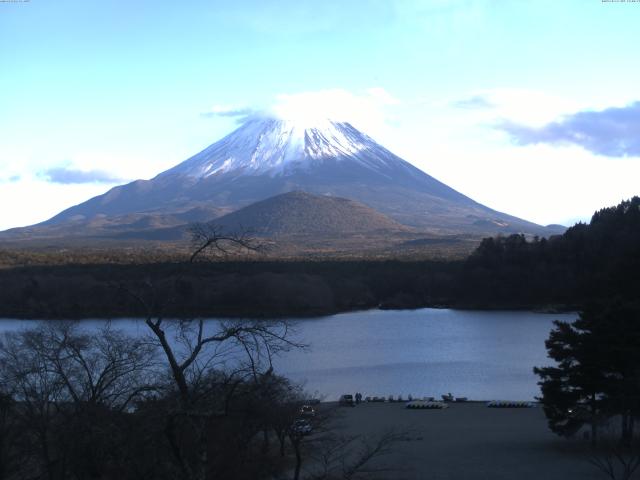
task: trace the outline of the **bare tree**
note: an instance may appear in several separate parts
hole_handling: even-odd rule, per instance
[[[640,468],[640,440],[636,438],[626,439],[618,439],[616,434],[611,427],[601,435],[597,446],[593,447],[588,456],[588,462],[605,475],[611,480],[629,480],[634,477],[635,472]]]
[[[279,452],[281,457],[286,456],[285,447],[287,439],[291,433],[296,420],[300,417],[300,410],[305,401],[303,392],[301,386],[297,385],[282,377],[274,377],[272,381],[272,385],[269,401],[265,407],[268,425],[275,434],[279,444]]]
[[[147,280],[145,292],[135,292],[130,288],[120,287],[134,298],[146,313],[144,321],[163,354],[171,376],[171,384],[177,392],[177,403],[167,417],[167,435],[172,451],[186,479],[202,480],[207,476],[208,462],[208,432],[212,424],[211,419],[222,413],[213,408],[212,403],[202,401],[210,384],[211,372],[217,369],[234,372],[229,378],[235,378],[239,383],[250,377],[257,388],[262,380],[273,368],[272,359],[283,351],[303,346],[291,338],[291,327],[287,321],[228,320],[207,322],[203,318],[170,320],[164,318],[164,311],[172,296],[160,295],[151,282]],[[214,224],[194,224],[190,227],[194,250],[189,263],[194,263],[198,258],[210,252],[223,255],[239,251],[258,251],[260,247],[246,234],[225,234]],[[189,429],[190,442],[179,441],[185,427]]]
[[[0,391],[0,480],[12,478],[16,470],[18,459],[16,448],[17,433],[15,418],[16,408],[14,400],[10,395],[5,394]]]
[[[195,262],[199,256],[208,253],[225,256],[232,254],[254,252],[259,252],[264,250],[264,246],[258,243],[249,230],[241,229],[234,233],[225,232],[223,227],[217,225],[213,222],[207,223],[194,223],[188,228],[192,238],[192,253],[190,259],[191,263]]]
[[[154,347],[143,339],[130,337],[115,329],[108,323],[96,332],[88,333],[81,331],[78,322],[57,322],[41,326],[30,334],[30,347],[49,364],[52,371],[62,381],[68,400],[77,405],[98,404],[120,411],[126,410],[137,397],[156,388],[150,367],[155,355]]]
[[[214,367],[232,369],[238,379],[248,376],[258,383],[261,376],[272,369],[272,357],[281,352],[301,345],[290,338],[290,325],[284,321],[251,321],[233,320],[206,323],[203,319],[191,320],[170,320],[148,317],[144,321],[158,341],[166,359],[179,400],[169,420],[168,433],[175,434],[174,427],[179,418],[190,425],[197,451],[192,466],[185,458],[194,458],[192,451],[186,452],[173,439],[174,452],[187,478],[204,479],[206,474],[208,444],[207,439],[208,419],[220,413],[212,409],[211,403],[202,402],[201,387],[204,379],[211,378],[207,375]]]
[[[33,472],[51,480],[55,478],[55,461],[58,456],[52,443],[52,433],[55,427],[56,416],[60,403],[65,399],[63,380],[53,372],[51,368],[32,346],[37,340],[37,334],[31,331],[5,333],[0,346],[0,373],[3,390],[13,397],[20,405],[14,411],[14,418],[18,426],[28,439],[28,448],[23,451],[23,459],[32,466]]]
[[[115,439],[104,433],[114,428],[115,415],[129,408],[133,400],[151,389],[149,368],[153,354],[153,350],[139,339],[131,338],[107,326],[91,335],[81,331],[76,322],[50,322],[33,329],[5,334],[0,345],[0,371],[2,388],[16,400],[13,416],[20,429],[26,433],[25,445],[33,444],[37,447],[24,452],[34,457],[31,464],[50,478],[64,478],[67,472],[74,470],[81,476],[87,469],[93,471],[101,469]]]
[[[371,478],[371,475],[381,474],[388,476],[391,472],[397,472],[399,468],[391,468],[380,464],[380,458],[392,453],[397,442],[404,441],[409,433],[389,430],[374,438],[366,438],[362,436],[336,435],[332,433],[319,440],[316,445],[312,457],[313,462],[311,470],[307,477],[311,480],[353,480],[361,478]]]

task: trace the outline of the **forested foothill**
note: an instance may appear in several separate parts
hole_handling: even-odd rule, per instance
[[[0,252],[6,268],[0,269],[0,316],[19,318],[73,318],[139,316],[143,313],[132,299],[123,294],[123,287],[146,285],[175,298],[166,314],[176,316],[237,316],[265,317],[318,315],[358,309],[438,307],[508,309],[575,310],[590,299],[617,296],[633,296],[640,286],[640,199],[636,197],[617,206],[597,211],[589,224],[578,223],[563,234],[549,238],[527,238],[522,235],[488,238],[465,260],[381,259],[278,259],[255,252],[251,255],[217,257],[209,261],[189,262],[189,255],[148,252],[123,252],[121,257],[109,252],[44,254],[9,251]]]
[[[522,236],[517,235],[485,239],[464,265],[462,277],[455,284],[461,288],[459,299],[466,299],[477,306],[482,306],[485,298],[487,305],[569,305],[579,306],[590,300],[620,296],[635,298],[640,286],[640,198],[635,197],[614,207],[602,209],[594,214],[589,224],[579,223],[569,229],[562,235],[528,241]]]
[[[78,265],[22,267],[0,270],[0,316],[7,318],[50,318],[129,317],[142,315],[139,305],[124,293],[126,288],[152,288],[162,296],[171,296],[174,301],[167,307],[166,314],[173,317],[196,316],[270,317],[319,315],[349,310],[381,307],[420,307],[431,303],[446,304],[451,300],[438,295],[451,293],[451,282],[458,265],[420,262],[386,261],[275,261],[225,260],[190,264],[186,262],[119,265]]]

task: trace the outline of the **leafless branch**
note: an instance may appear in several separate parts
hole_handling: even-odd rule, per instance
[[[408,431],[399,432],[392,429],[375,438],[370,439],[359,436],[350,436],[346,435],[340,436],[331,435],[323,438],[315,450],[313,470],[307,477],[313,480],[330,480],[334,479],[351,480],[358,478],[366,478],[373,473],[398,472],[398,467],[392,468],[375,464],[380,458],[393,452],[396,443],[407,439]]]
[[[254,252],[259,252],[264,249],[251,234],[248,230],[241,230],[237,232],[225,232],[223,228],[213,222],[207,223],[194,223],[188,228],[192,238],[193,253],[190,258],[191,263],[195,262],[200,255],[209,251],[217,254],[226,255],[237,251]]]
[[[640,442],[634,438],[630,444],[626,444],[614,438],[615,434],[606,431],[601,437],[599,444],[591,451],[588,457],[588,462],[612,480],[630,480],[640,467]]]

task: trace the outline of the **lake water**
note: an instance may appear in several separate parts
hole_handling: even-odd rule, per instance
[[[506,311],[465,311],[445,309],[420,309],[416,310],[371,310],[296,321],[296,339],[310,345],[309,350],[289,352],[275,362],[276,370],[295,380],[305,382],[308,392],[318,392],[328,400],[336,400],[340,394],[360,392],[366,395],[438,396],[448,392],[473,399],[529,400],[540,394],[532,366],[550,365],[544,345],[554,319],[573,321],[576,314],[548,314]],[[146,327],[140,320],[113,320],[114,326],[135,333],[146,333]],[[29,321],[0,319],[0,332],[24,328],[34,324]],[[84,320],[88,328],[101,325],[103,320]]]

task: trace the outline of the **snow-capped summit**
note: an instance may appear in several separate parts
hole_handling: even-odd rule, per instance
[[[282,119],[271,117],[260,116],[251,118],[239,128],[222,139],[184,162],[163,173],[184,175],[200,179],[215,175],[233,173],[237,175],[258,175],[267,174],[271,176],[291,174],[295,169],[307,169],[319,164],[325,159],[349,160],[354,161],[367,168],[377,170],[389,167],[397,158],[366,135],[362,133],[346,122],[339,122],[328,119],[317,119],[312,122],[299,119]]]

